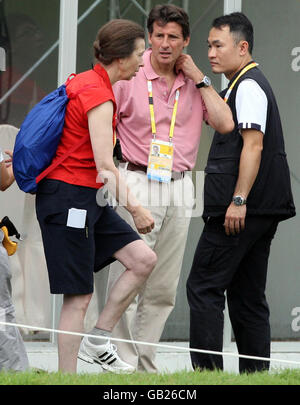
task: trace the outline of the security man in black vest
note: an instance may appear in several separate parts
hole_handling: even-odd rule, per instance
[[[222,351],[225,297],[226,290],[230,318],[239,353],[250,356],[270,358],[270,338],[269,310],[265,295],[267,268],[271,242],[277,229],[278,222],[294,216],[295,210],[291,189],[289,169],[286,157],[281,123],[277,104],[269,83],[252,59],[253,35],[253,28],[251,23],[243,13],[233,13],[214,20],[208,39],[208,56],[214,73],[224,73],[229,81],[228,89],[221,93],[231,108],[236,128],[229,134],[215,133],[209,154],[207,163],[204,189],[204,209],[203,216],[205,226],[197,247],[191,271],[187,284],[187,293],[190,310],[190,347],[212,351]],[[191,352],[192,364],[194,368],[206,369],[223,368],[223,360],[221,355]],[[251,372],[269,368],[269,361],[239,357],[239,372]],[[211,80],[207,77],[196,86],[209,86]]]

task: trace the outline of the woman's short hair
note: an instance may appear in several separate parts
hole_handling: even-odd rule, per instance
[[[100,28],[93,45],[95,58],[105,65],[109,65],[116,59],[129,57],[135,49],[135,40],[139,38],[145,39],[145,34],[144,29],[138,24],[132,21],[123,19],[115,19],[110,21]]]

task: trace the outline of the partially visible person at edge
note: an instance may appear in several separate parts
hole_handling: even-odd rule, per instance
[[[36,199],[37,216],[41,229],[49,276],[51,294],[64,294],[59,325],[60,330],[76,332],[83,332],[85,315],[93,292],[93,274],[117,259],[126,267],[126,271],[119,277],[97,322],[90,334],[97,337],[84,337],[81,342],[78,336],[63,334],[58,334],[59,369],[65,372],[76,372],[77,356],[84,361],[99,363],[103,369],[113,372],[132,372],[134,368],[119,358],[116,348],[110,341],[111,331],[121,316],[151,272],[156,262],[156,255],[127,223],[119,217],[109,205],[103,204],[104,198],[99,190],[107,181],[107,187],[116,198],[121,200],[132,217],[138,232],[143,233],[151,232],[154,222],[150,212],[142,207],[127,187],[114,164],[113,157],[116,106],[112,85],[119,80],[131,80],[143,64],[142,56],[145,49],[144,32],[139,25],[131,21],[119,19],[110,21],[101,28],[94,43],[96,63],[92,69],[79,74],[67,83],[67,94],[78,92],[77,96],[69,101],[66,111],[63,133],[54,161],[83,136],[89,135],[88,141],[78,150],[73,153],[39,184]],[[96,336],[103,336],[102,341]]]
[[[120,166],[120,171],[136,195],[151,212],[156,224],[151,234],[143,235],[143,239],[154,251],[158,257],[157,265],[149,278],[140,291],[136,300],[124,314],[113,332],[114,337],[158,343],[169,315],[174,307],[177,287],[183,259],[194,198],[194,192],[192,180],[186,172],[192,170],[196,161],[203,121],[207,121],[215,129],[223,133],[230,132],[233,128],[232,116],[229,108],[213,88],[210,81],[195,64],[191,56],[183,53],[190,41],[189,17],[184,10],[174,5],[157,5],[151,10],[147,21],[149,42],[152,47],[144,53],[144,65],[131,82],[120,81],[114,85],[114,91],[117,102],[117,112],[118,118],[117,131],[122,147],[124,161]],[[170,130],[172,117],[176,119],[171,143],[174,147],[173,168],[170,181],[166,183],[148,179],[147,174],[148,157],[151,153],[151,146],[164,141],[168,146],[171,135]],[[156,350],[155,346],[135,345],[117,341],[117,347],[123,358],[140,371],[156,372],[155,356]],[[115,263],[109,267],[108,292],[112,289],[115,281],[125,269],[121,264]],[[134,227],[134,223],[123,207],[117,206],[116,211]],[[152,132],[149,103],[153,103],[156,137]],[[179,91],[177,115],[173,115],[175,98]],[[159,147],[163,151],[164,143]]]
[[[222,92],[221,96],[226,98],[234,116],[235,128],[230,134],[222,135],[219,131],[215,133],[208,158],[204,189],[204,216],[205,226],[196,250],[193,264],[187,283],[187,292],[190,309],[190,347],[214,351],[222,351],[223,337],[223,313],[225,302],[224,294],[226,290],[230,318],[239,354],[270,358],[270,337],[269,310],[265,294],[268,260],[271,242],[275,234],[279,222],[295,215],[289,172],[280,117],[275,97],[269,83],[252,58],[253,38],[253,25],[243,13],[234,13],[214,19],[208,38],[208,57],[214,73],[224,73],[229,81],[228,88]],[[205,369],[223,368],[222,356],[202,353],[191,352],[191,359],[194,368]],[[244,358],[239,358],[239,372],[251,372],[269,369],[269,362]]]
[[[17,327],[6,325],[0,325],[0,371],[24,371],[29,368],[29,364],[27,355],[23,340]],[[5,236],[4,232],[0,227],[0,321],[12,323],[16,323],[15,310],[12,300],[12,296],[11,279],[12,275],[10,270],[8,254],[3,244],[3,241]],[[11,163],[5,162],[1,147],[0,149],[0,190],[5,191],[14,181],[14,177]],[[12,151],[5,151],[10,157],[9,162],[12,156]],[[0,212],[1,218],[5,215]]]

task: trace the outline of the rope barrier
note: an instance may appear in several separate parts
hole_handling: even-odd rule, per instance
[[[163,344],[159,344],[148,342],[138,341],[125,339],[115,338],[110,337],[110,340],[113,341],[124,342],[134,344],[145,345],[163,348],[168,349],[185,351],[210,354],[236,357],[257,360],[282,363],[288,364],[292,364],[300,366],[300,362],[298,361],[281,359],[269,358],[255,356],[245,355],[237,353],[225,352],[214,351],[201,349],[189,348],[178,346]],[[21,328],[30,329],[41,331],[58,333],[71,335],[83,337],[89,337],[103,339],[107,340],[107,337],[101,336],[97,336],[89,334],[83,333],[60,330],[41,327],[25,325],[23,324],[4,322],[0,321],[0,325],[13,326]]]

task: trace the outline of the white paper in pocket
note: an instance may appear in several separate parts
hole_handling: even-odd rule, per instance
[[[68,227],[79,228],[84,228],[85,226],[87,211],[88,210],[72,208],[68,211],[67,225]]]

